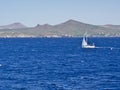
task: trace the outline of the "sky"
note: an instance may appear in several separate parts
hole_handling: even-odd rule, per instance
[[[17,22],[19,22],[27,26],[34,26],[38,24],[49,24],[53,25],[61,23],[71,19],[86,23],[97,25],[111,24],[120,25],[120,0],[0,0],[0,25],[5,25]]]

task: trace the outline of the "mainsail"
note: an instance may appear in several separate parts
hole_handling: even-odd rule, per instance
[[[82,41],[82,46],[86,46],[87,44],[86,39],[84,37]]]

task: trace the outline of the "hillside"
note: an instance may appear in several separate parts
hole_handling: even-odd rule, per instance
[[[107,25],[103,25],[103,27],[104,27],[112,29],[120,29],[120,25],[116,25],[108,24]]]
[[[51,25],[47,24],[41,25],[38,24],[37,26],[33,27],[26,27],[23,25],[24,26],[19,28],[17,27],[11,27],[4,29],[6,28],[2,29],[1,27],[0,32],[0,37],[77,37],[82,36],[87,32],[88,35],[91,36],[120,36],[120,28],[117,28],[119,27],[114,25],[114,29],[113,26],[108,26],[110,27],[106,26],[94,25],[88,24],[73,20],[68,20],[68,21],[55,25]]]
[[[26,26],[20,23],[14,23],[12,24],[0,26],[0,29],[19,29],[26,28]]]

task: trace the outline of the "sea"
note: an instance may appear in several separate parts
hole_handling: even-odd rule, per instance
[[[120,38],[118,37],[111,37],[107,38],[101,37],[88,38],[88,43],[94,43],[96,47],[96,48],[91,49],[87,49],[81,48],[81,46],[82,38],[68,38],[64,37],[66,38],[0,38],[0,90],[120,90]]]

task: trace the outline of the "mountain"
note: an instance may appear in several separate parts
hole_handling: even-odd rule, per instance
[[[84,36],[85,32],[86,34],[87,32],[88,36],[119,36],[120,38],[120,30],[119,25],[101,25],[103,26],[97,25],[87,24],[85,23],[73,20],[68,20],[68,21],[55,25],[46,24],[42,25],[38,24],[34,27],[27,27],[19,23],[15,23],[10,25],[7,25],[5,29],[5,27],[1,29],[0,30],[0,37],[77,37]]]
[[[98,33],[102,31],[104,29],[104,30],[106,29],[101,27],[94,25],[88,24],[73,20],[69,20],[65,22],[60,24],[56,25],[55,26],[56,29],[54,29],[59,31],[59,29],[61,33],[61,30],[63,34],[75,36],[80,36],[87,32],[87,33],[91,34],[97,32],[95,33],[99,32]]]
[[[20,23],[15,23],[11,24],[2,26],[0,26],[0,29],[19,29],[26,28],[26,26]]]

